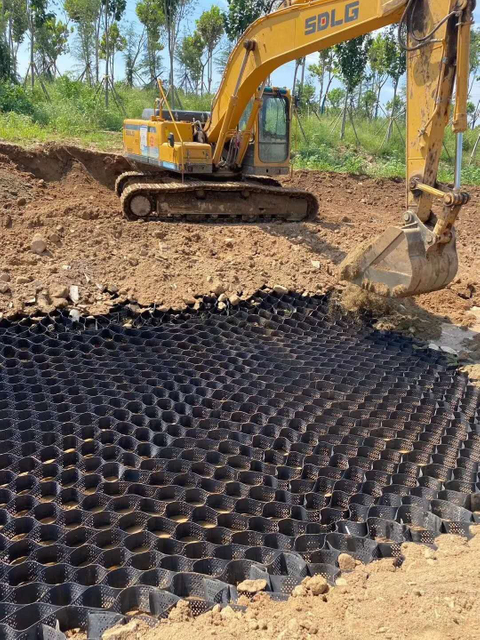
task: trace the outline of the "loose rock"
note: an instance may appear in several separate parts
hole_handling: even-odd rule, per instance
[[[355,558],[347,554],[343,553],[338,556],[338,562],[339,566],[342,571],[352,571],[356,568],[356,563]]]
[[[67,298],[69,294],[69,290],[67,286],[63,285],[54,285],[52,286],[51,286],[49,291],[52,298]]]
[[[225,286],[221,283],[219,282],[215,282],[211,290],[216,296],[219,296],[225,292],[226,290]]]
[[[263,579],[257,579],[255,580],[245,580],[239,584],[238,584],[237,588],[238,592],[241,592],[254,594],[259,592],[265,590],[267,585],[267,581]]]
[[[285,287],[279,284],[275,284],[273,287],[274,292],[280,295],[283,295],[288,294],[288,289]]]
[[[326,580],[323,576],[319,575],[314,575],[316,576],[306,578],[302,581],[302,585],[315,596],[325,593],[329,590],[329,586]]]
[[[35,253],[39,255],[41,255],[46,250],[47,246],[46,242],[43,237],[39,234],[35,234],[32,240],[31,245],[31,250]]]

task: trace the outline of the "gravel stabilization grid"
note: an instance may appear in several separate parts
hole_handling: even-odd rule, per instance
[[[365,563],[388,556],[402,560],[400,545],[407,540],[433,545],[440,532],[469,536],[469,523],[480,521],[479,478],[480,444],[479,389],[469,385],[467,377],[450,368],[445,356],[397,335],[378,332],[329,309],[329,299],[260,293],[250,302],[219,312],[211,299],[198,311],[162,313],[154,309],[136,315],[127,306],[104,317],[72,319],[67,313],[35,320],[0,322],[0,638],[60,640],[68,628],[88,629],[89,638],[99,638],[104,629],[133,612],[165,617],[179,599],[188,597],[196,614],[217,604],[236,603],[238,582],[263,578],[272,597],[283,600],[305,576],[321,574],[332,584],[340,572],[337,560],[342,551]]]

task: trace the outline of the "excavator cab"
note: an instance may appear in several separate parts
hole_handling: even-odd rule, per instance
[[[261,175],[272,176],[285,175],[289,173],[290,159],[290,131],[291,109],[291,94],[286,88],[264,87],[261,106],[258,112],[253,132],[252,140],[249,144],[242,167],[242,173],[252,175]],[[247,106],[238,127],[241,131],[245,129],[252,109],[253,99]]]

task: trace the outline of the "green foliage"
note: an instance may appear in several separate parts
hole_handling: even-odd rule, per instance
[[[388,119],[384,118],[374,121],[359,115],[355,115],[355,125],[361,143],[358,145],[352,126],[347,126],[345,140],[340,140],[340,126],[338,115],[323,115],[319,117],[313,114],[308,117],[301,115],[302,126],[306,136],[306,141],[294,120],[292,127],[292,146],[295,167],[347,173],[363,174],[381,178],[406,178],[404,141],[398,129],[394,128],[390,139],[386,140],[385,135]],[[450,128],[446,130],[445,145],[448,151],[443,150],[439,175],[439,181],[447,183],[453,183],[453,162],[455,143],[455,138]],[[462,173],[462,183],[466,185],[473,184],[480,185],[480,156],[470,164],[465,163]],[[465,133],[464,145],[467,156],[471,153],[479,132],[470,130]],[[405,125],[398,123],[404,137]]]
[[[15,77],[12,58],[11,57],[8,45],[0,39],[0,82],[14,82],[16,78]]]
[[[372,41],[369,36],[360,36],[351,40],[335,45],[335,51],[337,59],[339,71],[345,85],[347,93],[352,93],[358,86],[364,76],[368,60],[368,51]]]
[[[0,83],[0,112],[16,112],[17,114],[30,115],[34,114],[34,107],[25,90],[19,85],[8,82]]]
[[[345,90],[339,87],[336,87],[328,92],[327,96],[327,100],[329,104],[333,109],[338,110],[343,103],[345,96]]]
[[[197,92],[199,84],[201,79],[204,66],[201,59],[205,48],[205,44],[200,34],[196,31],[192,36],[187,36],[183,39],[178,51],[177,58],[181,65],[193,89]]]
[[[297,96],[300,109],[303,110],[307,107],[313,105],[315,101],[315,92],[316,94],[315,86],[312,81],[310,77],[302,84],[298,81],[297,81],[295,93]]]
[[[136,14],[142,24],[144,25],[146,33],[146,46],[144,55],[142,61],[142,70],[146,71],[149,77],[150,82],[153,84],[161,69],[161,59],[160,54],[164,46],[160,42],[161,31],[165,24],[165,17],[162,0],[140,0],[136,6]]]
[[[59,56],[68,52],[68,42],[70,30],[66,24],[50,15],[43,23],[40,28],[36,31],[34,47],[36,58],[37,67],[40,73],[53,77],[54,73],[53,65],[55,64]]]
[[[230,41],[235,42],[253,22],[265,13],[270,8],[270,3],[265,0],[227,0],[228,4],[228,11],[223,15],[225,31]]]
[[[470,79],[472,84],[479,79],[480,65],[480,28],[472,29],[471,34],[470,57]]]
[[[393,82],[397,84],[400,79],[406,72],[406,53],[400,46],[398,42],[397,33],[395,27],[390,27],[385,37],[385,60],[384,62],[387,75],[391,78]]]
[[[204,43],[209,53],[212,53],[215,48],[219,43],[224,31],[223,19],[222,14],[218,6],[213,5],[210,10],[204,11],[196,22],[197,31]]]

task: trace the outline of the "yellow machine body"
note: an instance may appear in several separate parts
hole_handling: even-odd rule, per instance
[[[136,162],[179,173],[200,175],[213,173],[213,156],[211,144],[194,141],[194,128],[192,122],[177,120],[168,120],[154,114],[150,120],[136,119],[125,119],[123,126],[123,142],[126,156]],[[291,94],[287,89],[273,88],[268,87],[264,89],[260,107],[254,115],[254,124],[247,131],[248,142],[241,173],[253,175],[279,175],[288,173],[290,165],[290,140]],[[248,117],[255,102],[253,99],[246,108],[237,133],[239,146],[242,134],[249,126]]]
[[[212,156],[210,144],[194,142],[193,137],[192,124],[188,122],[175,122],[163,120],[149,120],[131,119],[124,121],[123,130],[124,147],[127,157],[137,162],[151,165],[155,167],[181,173],[199,174],[212,172]],[[173,136],[173,146],[169,140],[169,136]]]

